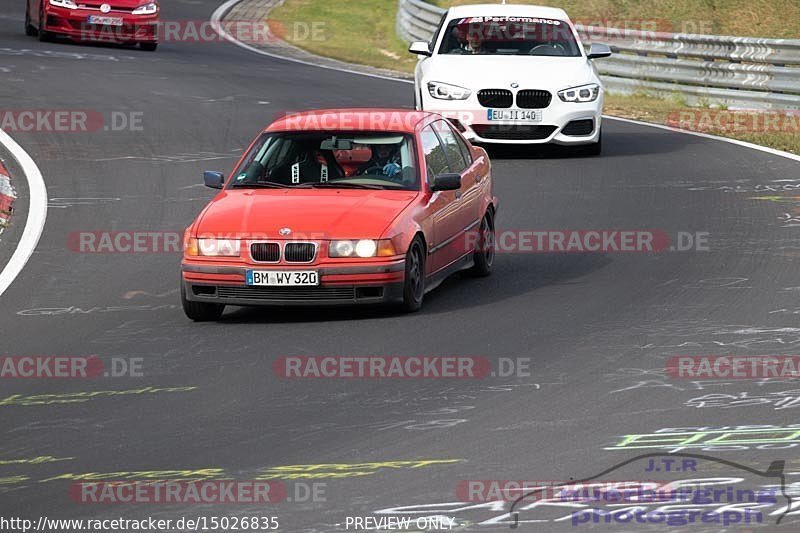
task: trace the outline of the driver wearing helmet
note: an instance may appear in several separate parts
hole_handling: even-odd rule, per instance
[[[360,175],[371,174],[381,174],[389,178],[393,178],[401,172],[400,157],[399,151],[391,145],[381,144],[372,146],[372,158],[362,168],[359,172]]]

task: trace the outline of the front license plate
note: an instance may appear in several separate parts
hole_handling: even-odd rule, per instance
[[[317,271],[274,271],[246,270],[246,284],[249,286],[315,286],[319,285],[319,276]]]
[[[542,122],[542,110],[522,110],[500,109],[488,109],[488,121],[507,121],[530,122]]]
[[[123,26],[123,17],[118,17],[96,16],[93,15],[88,17],[88,22],[91,24],[109,26]]]

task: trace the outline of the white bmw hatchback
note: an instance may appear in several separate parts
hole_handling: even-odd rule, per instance
[[[415,71],[416,109],[437,112],[449,118],[467,138],[477,143],[584,145],[584,153],[595,155],[601,152],[604,89],[591,60],[611,56],[610,47],[594,43],[587,54],[573,25],[562,9],[522,5],[465,5],[451,8],[444,16],[431,42],[414,42],[408,50],[421,56]]]

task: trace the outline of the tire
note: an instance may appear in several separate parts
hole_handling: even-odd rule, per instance
[[[403,301],[401,305],[402,310],[409,313],[417,311],[421,309],[423,302],[425,290],[425,253],[422,243],[417,236],[412,242],[406,255],[405,266],[405,272],[403,292]]]
[[[43,3],[40,11],[39,26],[37,32],[39,42],[49,42],[51,39],[50,33],[44,30],[44,24],[46,15],[45,15],[43,7]]]
[[[151,43],[147,42],[149,43],[140,43],[139,45],[142,50],[151,52],[156,51],[158,47],[158,43]]]
[[[34,36],[38,34],[37,28],[31,24],[29,11],[26,7],[25,20],[25,34],[28,36]]]
[[[491,211],[487,211],[480,224],[478,245],[474,253],[474,266],[469,270],[470,274],[481,277],[489,276],[491,273],[496,251],[495,242],[495,233],[494,220]]]
[[[183,281],[181,281],[181,298],[183,310],[188,318],[196,322],[206,322],[219,320],[225,308],[225,304],[220,304],[197,302],[187,300]]]
[[[597,142],[587,145],[581,147],[581,155],[588,156],[597,156],[601,155],[602,151],[602,129]]]

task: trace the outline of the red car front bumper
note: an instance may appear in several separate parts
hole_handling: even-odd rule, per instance
[[[256,305],[342,305],[385,303],[402,301],[405,272],[405,259],[342,264],[330,263],[303,267],[299,265],[292,267],[283,265],[273,268],[267,265],[235,265],[205,261],[192,261],[184,259],[182,266],[182,280],[187,301],[247,306]],[[247,269],[260,270],[316,270],[321,278],[319,286],[281,287],[248,286],[245,282]]]
[[[92,9],[70,9],[52,6],[48,5],[45,12],[44,30],[52,34],[65,36],[77,41],[85,41],[119,43],[157,43],[159,35],[159,15],[134,15],[125,12],[115,11],[105,13]],[[122,19],[122,25],[102,25],[90,23],[90,17],[107,17],[115,19]]]

